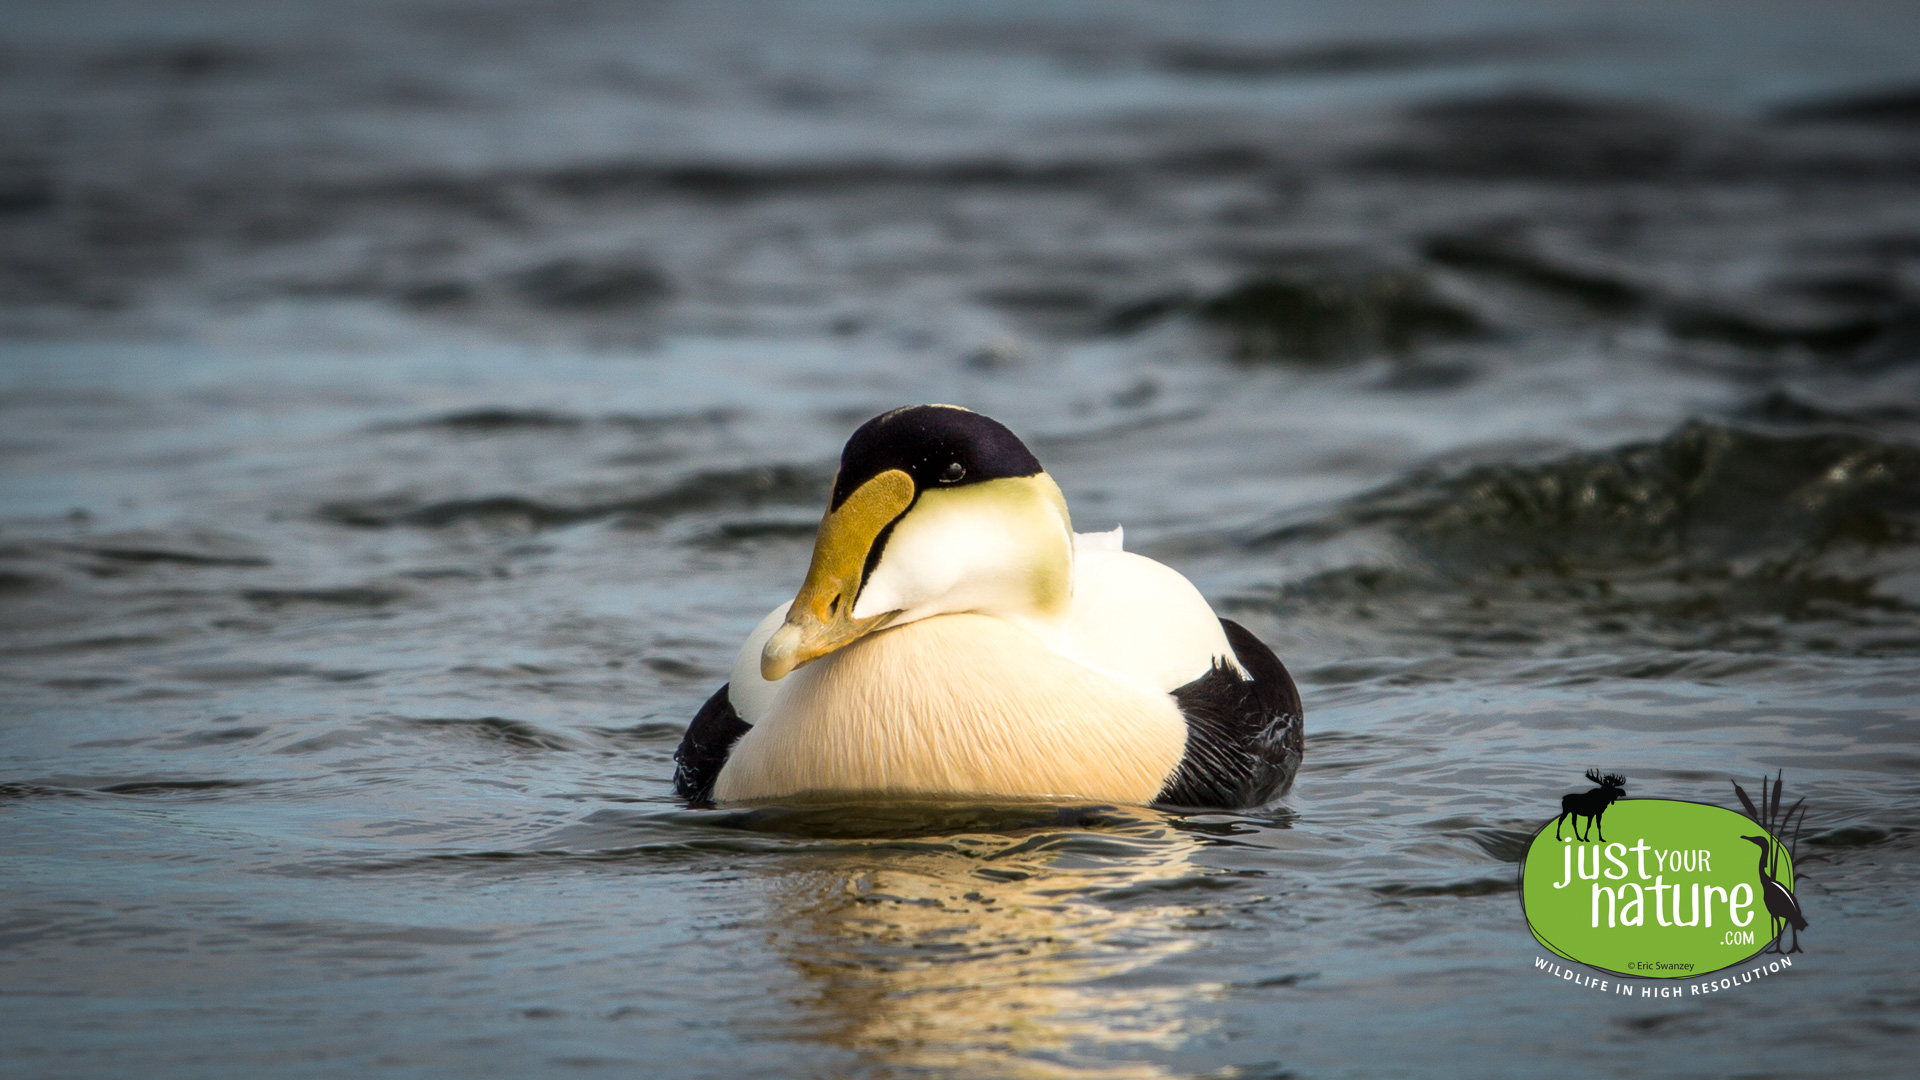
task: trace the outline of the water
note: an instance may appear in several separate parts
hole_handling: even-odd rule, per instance
[[[1896,1074],[1920,1023],[1909,895],[1920,882],[1920,694],[1920,143],[1911,106],[1919,16],[1901,5],[1004,6],[532,7],[79,5],[5,14],[0,173],[0,680],[0,1055],[11,1075],[513,1074],[1084,1077],[1522,1075],[1595,1066],[1649,1075]],[[1063,487],[1083,531],[1125,523],[1130,546],[1174,564],[1289,662],[1307,700],[1308,756],[1292,795],[1261,812],[1177,815],[1137,807],[908,805],[685,810],[670,797],[671,750],[752,623],[798,584],[839,444],[861,419],[918,400],[966,403],[1021,431]],[[1701,1000],[1603,998],[1541,977],[1514,891],[1524,841],[1593,766],[1627,774],[1630,795],[1719,801],[1776,769],[1810,808],[1800,854],[1806,949],[1786,978]]]

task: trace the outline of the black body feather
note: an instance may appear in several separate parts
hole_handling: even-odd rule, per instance
[[[1265,644],[1235,621],[1220,619],[1236,658],[1251,678],[1245,678],[1221,660],[1206,674],[1172,692],[1189,727],[1186,754],[1157,800],[1157,804],[1182,807],[1238,809],[1260,805],[1288,791],[1303,757],[1303,709],[1296,686],[1283,664]]]
[[[690,724],[674,757],[676,764],[674,779],[676,795],[696,807],[711,806],[714,784],[734,745],[752,727],[739,717],[730,700],[730,683],[722,685],[702,707]]]

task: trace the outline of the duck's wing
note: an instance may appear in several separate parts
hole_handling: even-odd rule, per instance
[[[730,684],[725,684],[704,704],[690,724],[674,757],[676,764],[674,779],[676,795],[694,806],[710,806],[715,782],[735,744],[752,727],[737,714],[731,699]]]
[[[1222,658],[1205,674],[1172,692],[1189,727],[1185,756],[1156,801],[1161,805],[1219,808],[1255,807],[1285,793],[1291,785],[1303,756],[1303,710],[1297,688],[1283,664],[1265,644],[1238,623],[1222,618],[1221,625],[1244,676]]]

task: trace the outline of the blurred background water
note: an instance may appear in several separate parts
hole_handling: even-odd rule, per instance
[[[1920,868],[1920,6],[1888,2],[1236,3],[166,3],[7,5],[0,27],[0,1059],[14,1076],[506,1075],[1167,1077],[1524,1076],[1598,1067],[1644,1075],[1896,1075],[1910,1059],[1920,1011],[1911,899]],[[797,585],[840,443],[868,415],[923,400],[968,404],[1023,433],[1063,486],[1083,531],[1125,524],[1130,546],[1177,566],[1292,666],[1307,700],[1308,756],[1292,796],[1252,814],[1077,806],[683,809],[670,797],[671,750],[751,625]],[[1648,1002],[1547,985],[1514,893],[1525,840],[1593,766],[1627,774],[1630,795],[1721,802],[1775,769],[1809,805],[1798,892],[1812,925],[1790,977],[1711,998]]]

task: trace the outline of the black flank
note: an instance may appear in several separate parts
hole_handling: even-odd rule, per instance
[[[674,782],[676,795],[695,807],[711,807],[714,784],[734,745],[752,726],[739,717],[730,702],[730,684],[725,684],[703,705],[690,724],[674,757],[676,764]]]
[[[1157,800],[1158,805],[1234,809],[1258,806],[1288,791],[1303,758],[1303,709],[1296,686],[1283,664],[1263,642],[1237,623],[1223,618],[1221,622],[1236,659],[1252,678],[1246,679],[1222,659],[1206,674],[1172,692],[1189,726],[1187,753]]]

